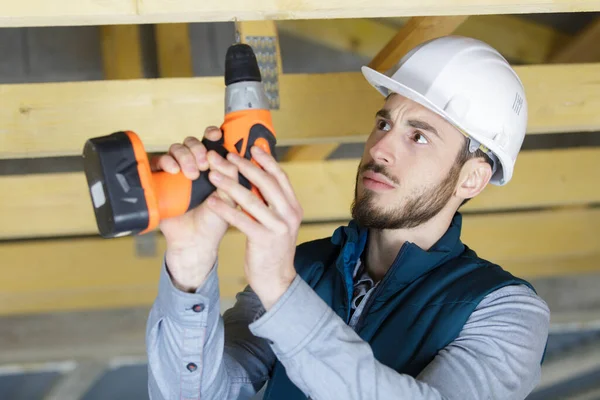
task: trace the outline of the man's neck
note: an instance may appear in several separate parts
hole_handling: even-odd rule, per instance
[[[406,241],[411,242],[418,246],[422,249],[427,251],[445,234],[452,220],[454,213],[442,212],[427,222],[417,227],[408,229],[384,230],[370,229],[367,246],[366,261],[366,266],[371,277],[376,281],[380,281],[390,268],[402,246]]]

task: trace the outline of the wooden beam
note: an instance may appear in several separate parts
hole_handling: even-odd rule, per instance
[[[97,230],[87,186],[83,173],[62,173],[55,174],[0,176],[0,183],[0,231],[0,239],[67,235],[96,234]],[[600,154],[598,148],[574,149],[524,152],[519,156],[513,179],[506,187],[490,186],[464,207],[464,211],[483,211],[584,204],[600,202],[600,190],[589,182],[600,182],[600,169],[596,167]],[[305,221],[344,220],[350,217],[350,205],[353,196],[356,170],[359,162],[356,158],[323,162],[293,162],[281,164],[288,175],[304,211]]]
[[[320,161],[325,160],[338,148],[338,144],[334,143],[326,143],[322,144],[304,145],[293,146],[287,151],[282,160],[286,162],[293,162]]]
[[[100,27],[101,33],[102,55],[105,79],[139,79],[143,78],[143,70],[139,31],[139,25],[109,25]]]
[[[458,15],[457,16],[414,17],[405,24],[399,31],[382,49],[373,59],[369,64],[370,67],[381,72],[384,72],[391,68],[406,54],[414,47],[424,42],[432,39],[450,34],[456,30],[469,16]]]
[[[397,30],[389,25],[370,19],[359,18],[357,19],[338,19],[334,20],[324,19],[302,20],[286,20],[278,22],[279,31],[297,37],[341,51],[354,53],[363,57],[372,58],[380,51],[384,44],[396,34]]]
[[[557,51],[552,56],[549,61],[552,63],[578,63],[595,62],[600,61],[600,47],[599,43],[600,39],[600,18],[597,18],[587,26],[583,28],[581,32],[575,36],[572,40],[565,44]]]
[[[472,37],[483,41],[494,47],[510,61],[528,64],[543,64],[554,51],[569,41],[570,35],[559,31],[550,26],[535,22],[522,17],[510,15],[479,15],[472,16],[455,30],[455,34]]]
[[[104,135],[123,129],[135,130],[141,137],[148,151],[165,151],[172,142],[182,140],[188,135],[197,135],[201,127],[220,124],[223,118],[224,82],[222,77],[201,77],[203,78],[147,79],[124,81],[95,81],[85,82],[0,85],[0,158],[37,157],[63,155],[80,155],[85,141],[90,137]],[[334,142],[363,142],[372,128],[375,112],[383,103],[383,97],[369,85],[360,73],[332,73],[328,74],[285,74],[280,77],[280,94],[281,108],[272,112],[279,146]],[[516,71],[522,78],[528,95],[529,107],[529,120],[528,133],[576,132],[600,130],[600,64],[581,64],[577,65],[545,65],[516,67]]]
[[[148,305],[154,300],[165,246],[162,236],[158,235],[155,255],[137,256],[133,237],[106,240],[98,238],[12,242],[0,244],[0,257],[3,261],[0,268],[3,278],[0,282],[0,314],[19,314],[65,310],[111,308]],[[523,277],[561,275],[599,270],[600,261],[597,239],[600,234],[600,209],[567,210],[526,212],[485,215],[468,215],[464,217],[462,240],[483,257],[498,263],[511,272]],[[219,271],[221,295],[225,298],[231,298],[246,285],[243,270],[245,238],[240,232],[233,230],[226,234],[219,251]],[[339,223],[303,225],[299,233],[298,242],[330,236]]]
[[[168,23],[166,24],[159,24],[155,25],[155,32],[157,52],[159,75],[167,78],[190,77],[194,76],[193,70],[189,32],[188,24],[182,23]]]
[[[48,363],[55,363],[54,368],[66,373],[76,367],[75,359],[111,359],[119,356],[128,357],[145,356],[145,329],[149,312],[149,305],[142,307],[120,309],[47,313],[36,315],[17,315],[3,316],[0,320],[0,342],[4,351],[0,353],[0,365],[31,363],[38,363],[39,365],[32,365],[27,369],[50,369]],[[67,364],[62,367],[59,363]]]
[[[78,311],[46,313],[34,315],[10,315],[0,317],[0,346],[3,350],[0,354],[0,375],[23,373],[30,373],[36,371],[69,372],[75,368],[78,360],[101,359],[111,360],[110,365],[111,369],[116,369],[118,365],[139,365],[147,360],[145,345],[145,333],[149,310],[149,303],[139,307],[104,310],[84,310]],[[562,280],[555,283],[552,290],[557,293],[569,293],[569,297],[577,300],[576,304],[582,309],[590,309],[586,312],[577,313],[558,307],[551,307],[552,316],[550,326],[550,333],[561,333],[595,329],[599,325],[591,325],[592,319],[598,320],[600,310],[585,291],[571,291],[572,287],[563,285]],[[221,313],[231,307],[235,299],[221,297]],[[599,283],[598,274],[580,275],[589,282]],[[579,328],[566,331],[560,327],[567,321]]]
[[[63,0],[59,2],[50,3],[44,0],[30,0],[26,2],[3,2],[0,8],[0,26],[48,26],[71,25],[135,24],[174,22],[190,22],[297,19],[366,18],[396,16],[432,16],[466,14],[473,15],[488,14],[550,13],[569,12],[600,11],[600,4],[598,0],[451,0],[430,0],[418,2],[400,2],[396,0],[380,0],[367,4],[362,0],[332,0],[325,2],[321,0],[287,1],[258,0],[250,2],[246,0],[226,0],[210,2],[199,2],[195,0],[135,0],[131,1],[113,0]]]
[[[540,64],[546,62],[550,54],[568,42],[570,36],[553,28],[521,17],[508,15],[475,15],[470,17],[456,29],[455,34],[468,36],[487,42],[507,58],[511,60],[529,64]],[[349,52],[371,59],[378,53],[381,49],[397,32],[399,28],[395,28],[389,24],[374,20],[362,19],[312,20],[287,20],[277,22],[281,32],[342,51]],[[400,18],[385,18],[385,22],[391,19],[394,23]],[[406,23],[406,18],[401,18],[400,27]]]

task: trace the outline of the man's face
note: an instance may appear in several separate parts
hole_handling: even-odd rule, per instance
[[[368,228],[383,229],[413,228],[427,221],[439,213],[452,197],[455,191],[461,167],[456,165],[456,158],[464,143],[464,138],[459,131],[441,117],[417,103],[395,93],[386,100],[383,108],[377,113],[373,129],[366,143],[365,150],[357,172],[354,201],[352,205],[352,214],[359,224]]]

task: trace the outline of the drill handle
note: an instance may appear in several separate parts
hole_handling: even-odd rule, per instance
[[[274,134],[266,125],[259,123],[255,123],[251,128],[249,132],[248,141],[245,154],[241,155],[250,160],[256,165],[260,167],[256,161],[252,158],[251,149],[253,146],[257,146],[267,153],[275,157],[275,153],[276,139]],[[253,185],[240,173],[240,183],[251,190],[254,194],[264,201],[264,199],[257,188]]]
[[[210,170],[200,171],[200,176],[196,179],[192,181],[192,185],[189,205],[188,207],[188,211],[194,208],[206,200],[206,198],[216,190],[215,186],[210,181],[208,177]],[[205,138],[202,141],[207,150],[207,154],[211,150],[215,151],[224,158],[225,158],[229,151],[224,146],[223,137],[217,141],[211,141]]]

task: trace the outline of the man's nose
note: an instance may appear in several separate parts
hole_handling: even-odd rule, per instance
[[[377,164],[390,165],[394,165],[396,160],[395,153],[395,149],[393,140],[392,135],[388,134],[383,136],[373,145],[369,151],[370,155]]]

